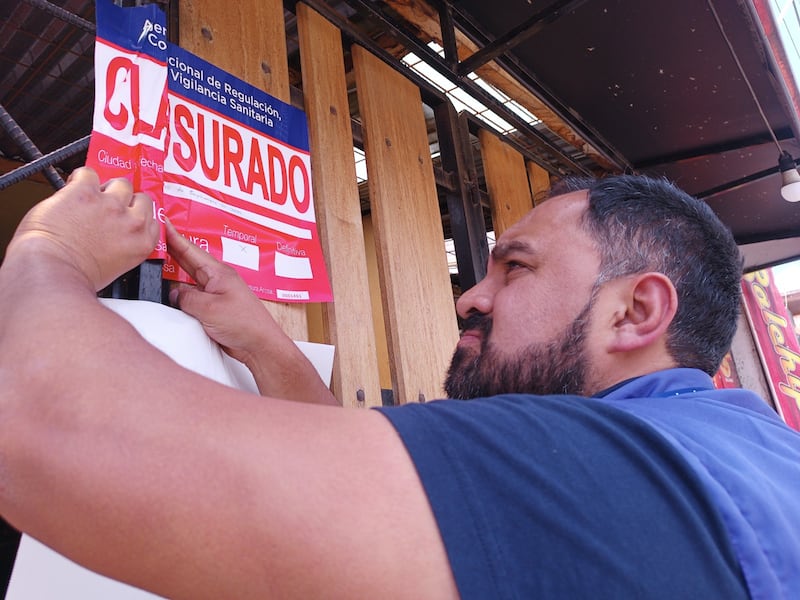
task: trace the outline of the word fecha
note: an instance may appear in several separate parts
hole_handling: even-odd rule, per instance
[[[97,161],[102,164],[125,169],[132,172],[134,168],[132,159],[126,159],[110,153],[107,149],[100,149],[97,153]],[[152,169],[159,173],[163,173],[163,165],[156,161],[141,156],[138,161],[138,165],[143,168]]]

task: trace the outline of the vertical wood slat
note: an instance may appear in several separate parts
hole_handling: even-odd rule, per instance
[[[353,143],[340,30],[306,5],[297,4],[298,29],[306,113],[308,117],[315,205],[321,242],[335,300],[322,306],[323,328],[326,342],[336,346],[332,388],[334,394],[344,406],[380,406],[381,399],[369,287],[360,202],[353,153]],[[357,400],[358,389],[362,392],[364,401]]]
[[[290,101],[289,80],[283,4],[281,0],[242,0],[238,2],[221,2],[217,0],[180,0],[180,17],[179,41],[182,47],[224,70],[286,102]],[[308,327],[305,305],[264,302],[266,306],[287,334],[295,340],[308,340]]]
[[[543,168],[532,162],[528,162],[527,167],[530,189],[532,193],[534,207],[545,201],[549,196],[551,186],[549,173]]]
[[[392,391],[392,373],[390,367],[389,351],[386,332],[383,302],[380,290],[380,278],[374,230],[371,215],[364,215],[363,224],[365,243],[365,251],[369,280],[373,327],[375,333],[376,351],[379,370],[378,374],[380,387],[384,390]]]
[[[290,102],[288,66],[283,4],[282,0],[241,0],[237,2],[221,2],[217,0],[181,0],[179,8],[180,20],[179,40],[182,47],[224,70],[240,78],[285,102]]]
[[[479,138],[488,194],[490,198],[493,226],[496,238],[533,208],[524,157],[494,134],[482,128],[479,132]]]
[[[412,83],[361,47],[354,47],[352,51],[359,106],[362,118],[376,244],[396,404],[442,396],[441,383],[458,336],[452,293],[443,242],[443,233],[420,93]]]

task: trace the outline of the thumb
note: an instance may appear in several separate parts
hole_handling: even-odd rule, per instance
[[[169,299],[171,304],[185,313],[203,322],[203,315],[207,314],[212,303],[214,295],[204,291],[195,286],[187,284],[181,284],[171,289],[169,295]]]

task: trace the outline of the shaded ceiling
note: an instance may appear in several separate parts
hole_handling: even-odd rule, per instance
[[[310,4],[343,28],[347,41],[367,45],[395,62],[409,50],[425,58],[454,82],[477,94],[466,73],[474,69],[543,120],[533,127],[520,123],[511,140],[526,156],[556,175],[633,171],[666,176],[691,193],[704,198],[733,231],[750,267],[775,263],[800,256],[800,205],[785,202],[779,195],[778,150],[772,136],[793,156],[800,157],[795,86],[780,68],[786,61],[775,41],[774,27],[762,0],[713,0],[721,29],[708,0],[673,0],[669,3],[628,0],[466,0],[457,2],[406,0],[328,2],[309,0]],[[94,0],[0,2],[0,102],[4,128],[0,132],[0,174],[73,143],[53,165],[52,179],[83,163],[86,137],[90,133],[93,96]],[[299,70],[294,39],[294,0],[285,2],[291,66]],[[435,55],[425,46],[432,39],[445,47],[445,58]],[[302,102],[301,76],[294,74],[294,102]],[[171,18],[180,18],[171,2]]]

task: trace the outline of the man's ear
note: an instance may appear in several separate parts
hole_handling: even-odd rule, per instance
[[[608,350],[612,352],[628,352],[650,346],[663,338],[676,313],[678,305],[677,293],[671,280],[662,273],[648,272],[636,275],[624,282],[622,287],[618,290],[619,309],[615,314],[611,339]]]

